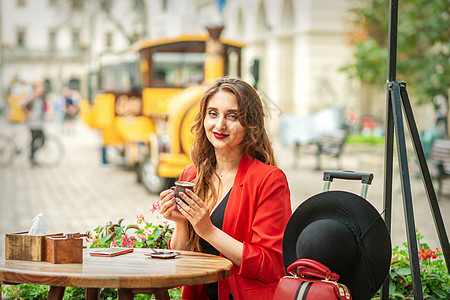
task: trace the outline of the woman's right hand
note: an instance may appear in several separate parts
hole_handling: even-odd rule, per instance
[[[160,214],[165,218],[172,221],[177,222],[186,222],[187,219],[180,212],[177,207],[174,195],[174,191],[171,189],[167,189],[169,190],[165,190],[160,193]]]

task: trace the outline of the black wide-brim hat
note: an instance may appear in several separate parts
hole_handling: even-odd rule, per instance
[[[328,191],[313,196],[302,203],[295,211],[287,223],[283,239],[283,261],[286,268],[298,259],[307,258],[315,260],[325,265],[340,276],[339,282],[344,284],[350,289],[353,299],[359,300],[370,299],[379,289],[383,283],[389,271],[391,256],[391,244],[390,235],[385,223],[376,209],[362,197],[352,193],[341,191]]]

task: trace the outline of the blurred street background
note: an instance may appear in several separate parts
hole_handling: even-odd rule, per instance
[[[382,213],[383,209],[384,147],[389,1],[319,0],[113,0],[0,0],[0,135],[12,136],[18,139],[29,134],[20,104],[31,95],[33,84],[43,83],[45,87],[46,132],[56,135],[64,145],[65,157],[59,166],[51,168],[30,165],[26,151],[17,157],[9,167],[0,168],[0,255],[4,255],[4,234],[29,230],[33,217],[40,213],[49,221],[49,233],[83,232],[124,217],[127,224],[134,223],[139,213],[156,223],[164,221],[150,211],[161,190],[168,187],[190,161],[189,155],[192,136],[189,130],[196,114],[198,102],[208,83],[223,75],[238,76],[254,86],[264,102],[267,130],[272,138],[279,167],[285,172],[290,183],[293,210],[305,200],[323,190],[323,170],[349,170],[373,173],[375,177],[366,199]],[[448,0],[400,1],[399,11],[397,79],[407,83],[416,122],[428,157],[435,139],[448,139],[449,89],[448,62],[450,58]],[[422,180],[418,177],[414,153],[407,135],[407,142],[416,227],[432,248],[440,246]],[[394,154],[392,242],[396,246],[406,241],[402,194],[396,152]],[[311,147],[326,136],[345,140],[339,161],[325,154],[318,171]],[[450,185],[448,179],[443,182],[443,196],[439,203],[446,228],[450,231]],[[335,180],[330,187],[360,194],[361,183]]]
[[[20,156],[10,167],[0,170],[0,216],[1,250],[0,255],[4,255],[4,234],[26,231],[30,228],[32,219],[41,212],[50,224],[49,233],[64,232],[62,233],[84,232],[110,221],[116,221],[121,218],[125,218],[124,224],[135,224],[137,214],[142,214],[148,219],[159,223],[158,214],[149,212],[158,196],[147,192],[145,188],[137,182],[135,172],[113,162],[108,165],[101,164],[101,144],[99,140],[99,132],[87,128],[83,123],[78,121],[73,133],[63,135],[57,131],[54,123],[47,124],[48,131],[58,133],[64,143],[66,154],[62,164],[54,168],[31,167],[26,154]],[[298,166],[294,166],[294,156],[292,151],[281,145],[279,141],[274,140],[275,151],[279,165],[286,174],[290,185],[293,211],[305,200],[312,196],[321,192],[323,188],[323,172],[315,170],[315,157],[311,154],[306,153],[298,160]],[[373,184],[369,187],[368,200],[381,212],[383,208],[383,146],[347,144],[340,161],[346,170],[374,173]],[[424,188],[421,180],[411,176],[416,227],[431,247],[440,247]],[[394,173],[392,238],[394,245],[402,245],[406,240],[402,199],[398,171]],[[360,194],[361,188],[360,182],[352,181],[334,180],[331,186],[332,190],[338,189]],[[447,184],[445,190],[446,194],[439,203],[446,227],[450,229],[450,188]],[[332,170],[337,168],[335,159],[325,156],[322,162],[322,168]],[[12,127],[1,119],[1,129]]]

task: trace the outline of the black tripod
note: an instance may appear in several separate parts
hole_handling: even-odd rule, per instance
[[[448,270],[450,270],[449,258],[450,252],[450,246],[429,171],[406,89],[406,83],[396,81],[397,30],[398,18],[398,0],[390,0],[389,46],[386,115],[385,164],[384,201],[385,221],[390,232],[391,229],[392,193],[394,131],[396,136],[398,160],[401,177],[401,181],[404,211],[406,222],[407,239],[409,252],[412,279],[414,294],[414,299],[423,299],[418,252],[417,239],[416,235],[410,181],[407,158],[405,135],[403,123],[402,106],[407,121],[411,137],[430,205]],[[385,300],[389,299],[389,275],[383,285],[381,299]]]

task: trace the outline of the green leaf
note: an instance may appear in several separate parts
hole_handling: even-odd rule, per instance
[[[104,237],[103,237],[101,241],[103,243],[101,244],[105,244],[108,240],[109,242],[109,240],[112,236],[112,233],[111,233],[109,234],[108,234]]]
[[[154,240],[157,240],[161,234],[162,232],[162,230],[158,228],[154,230],[153,234]]]
[[[401,269],[397,270],[397,273],[404,276],[407,275],[411,275],[411,270],[408,268],[399,268]]]
[[[439,274],[433,273],[431,274],[429,274],[428,277],[429,279],[441,281],[443,282],[444,280]]]
[[[116,236],[120,238],[122,235],[122,227],[118,226],[116,226],[115,228],[114,226],[114,231],[116,235]]]
[[[396,290],[396,287],[393,281],[391,280],[389,283],[389,295],[393,295]]]
[[[449,299],[445,297],[450,295],[447,294],[447,293],[440,289],[434,289],[433,288],[432,293],[436,295],[441,299]]]
[[[102,232],[104,228],[103,226],[99,226],[95,228],[94,231],[94,232],[98,233],[98,234]]]

